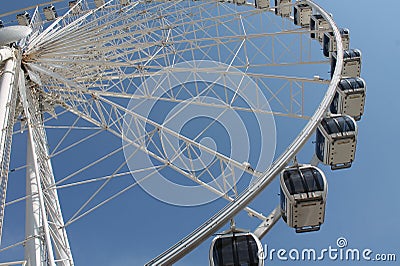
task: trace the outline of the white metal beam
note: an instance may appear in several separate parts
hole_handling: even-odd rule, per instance
[[[187,254],[203,242],[224,225],[241,210],[249,204],[257,195],[263,191],[284,168],[290,161],[301,149],[308,140],[317,127],[322,118],[325,114],[334,96],[337,85],[340,79],[343,66],[343,46],[340,32],[331,16],[326,11],[310,0],[306,0],[298,3],[306,3],[312,6],[316,11],[320,12],[332,27],[338,47],[338,58],[331,82],[327,91],[320,105],[311,119],[307,124],[303,130],[286,150],[256,182],[238,196],[235,200],[231,202],[190,234],[170,248],[146,264],[146,266],[155,265],[171,265]]]
[[[12,130],[14,122],[14,117],[16,102],[16,71],[15,71],[18,65],[18,61],[12,49],[7,47],[0,47],[0,63],[5,62],[1,72],[0,83],[0,242],[1,244],[5,206],[6,194],[8,177],[10,154],[12,138]]]
[[[45,251],[43,247],[44,246],[41,230],[43,223],[39,193],[40,182],[38,184],[38,175],[35,168],[36,165],[34,155],[34,149],[30,132],[28,132],[27,155],[26,182],[26,194],[33,196],[26,198],[26,211],[25,228],[26,242],[24,251],[25,253],[25,258],[28,266],[39,266],[44,265],[45,257]]]
[[[28,160],[30,168],[28,168],[27,185],[31,187],[30,195],[37,192],[37,196],[32,196],[27,202],[28,207],[27,214],[27,239],[31,236],[31,232],[35,237],[37,233],[35,226],[39,223],[41,237],[43,238],[38,252],[35,240],[33,242],[31,249],[27,250],[26,257],[29,266],[49,265],[53,266],[57,260],[57,265],[68,266],[74,265],[66,232],[55,186],[55,181],[47,147],[47,139],[42,120],[38,95],[34,88],[27,89],[23,72],[21,70],[19,83],[20,97],[23,105],[26,118],[28,122]],[[37,257],[43,256],[45,254],[45,259],[41,259],[40,264],[37,264]]]

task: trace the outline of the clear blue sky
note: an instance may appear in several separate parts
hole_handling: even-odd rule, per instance
[[[351,47],[360,49],[363,53],[362,77],[367,81],[367,99],[365,113],[359,125],[359,133],[356,160],[351,169],[332,173],[325,168],[329,182],[329,190],[327,210],[324,224],[319,232],[307,234],[296,234],[281,221],[273,229],[261,242],[272,248],[298,249],[309,248],[321,249],[336,245],[336,238],[344,237],[348,240],[349,248],[370,249],[377,253],[396,253],[399,261],[400,257],[400,213],[398,190],[400,183],[400,177],[397,170],[398,162],[397,152],[400,146],[397,140],[400,127],[396,124],[398,113],[397,109],[400,93],[396,80],[400,55],[400,38],[398,34],[398,13],[400,9],[400,1],[390,0],[383,4],[375,1],[350,0],[320,0],[316,1],[332,14],[339,27],[346,27],[350,29]],[[92,224],[98,231],[71,233],[72,250],[77,257],[76,265],[141,265],[174,243],[204,221],[211,211],[203,207],[185,208],[166,205],[148,196],[141,189],[136,189],[122,196],[121,202],[136,204],[136,208],[125,208],[115,201],[103,207],[93,219],[90,215],[85,222]],[[176,265],[207,265],[208,261],[207,255],[209,243],[205,243]],[[21,8],[37,1],[2,1],[0,12]],[[88,247],[96,256],[90,258],[79,252],[90,245],[91,240],[96,239],[99,245]],[[323,261],[322,265],[354,265],[354,262]],[[267,265],[305,265],[302,263],[278,262],[274,261]],[[134,201],[135,197],[147,200],[144,208]],[[116,208],[121,215],[118,220],[114,219],[112,213]],[[223,202],[213,204],[214,211],[223,206]],[[398,263],[375,262],[379,265],[398,265]],[[115,234],[120,227],[127,228],[125,232]],[[358,265],[366,265],[364,261]]]

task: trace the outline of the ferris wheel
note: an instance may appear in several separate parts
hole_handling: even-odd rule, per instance
[[[70,1],[56,0],[0,15],[0,106],[1,110],[0,243],[0,265],[77,265],[74,246],[78,235],[98,229],[105,238],[109,230],[118,230],[118,226],[110,226],[110,219],[119,220],[131,207],[133,212],[145,213],[147,194],[170,206],[204,206],[209,207],[202,217],[203,224],[195,223],[188,235],[173,245],[145,265],[172,265],[203,243],[210,245],[210,265],[225,265],[230,258],[238,265],[242,255],[248,265],[262,265],[260,240],[281,218],[298,232],[318,231],[324,220],[328,180],[317,164],[327,165],[328,170],[349,168],[354,160],[357,140],[357,122],[363,114],[365,98],[365,82],[361,77],[361,51],[350,48],[349,31],[337,27],[331,15],[312,1],[268,0],[244,1],[84,0]],[[279,178],[280,200],[269,197],[270,202],[263,207],[253,203],[275,180]],[[133,219],[132,227],[145,227],[147,220]],[[245,249],[224,250],[224,243],[237,247],[242,243]],[[242,230],[248,220],[250,225],[256,224],[254,230]],[[162,220],[175,219],[164,213]],[[145,235],[157,234],[153,227]],[[95,239],[91,245],[102,245]]]

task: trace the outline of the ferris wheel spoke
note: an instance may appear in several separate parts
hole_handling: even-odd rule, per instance
[[[2,236],[4,219],[6,198],[8,182],[9,165],[10,161],[13,132],[13,128],[15,121],[14,117],[15,117],[17,101],[17,94],[18,92],[17,83],[20,65],[15,57],[13,57],[11,49],[2,48],[0,49],[1,53],[0,70],[0,80],[1,96],[0,100],[1,104],[0,123],[0,195],[0,244],[2,241]]]
[[[75,221],[76,221],[97,209],[98,208],[126,191],[135,186],[135,184],[133,184],[114,195],[108,198],[104,201],[93,207],[89,210],[84,212],[83,214],[79,214],[87,205],[101,190],[105,188],[106,183],[104,183],[100,189],[90,197],[90,198],[76,213],[66,224],[66,226],[70,224]],[[106,180],[109,181],[117,176],[126,175],[126,173],[120,174],[113,174],[107,177],[91,179],[70,184],[62,185],[65,181],[69,179],[77,173],[75,173],[61,180],[56,183],[57,189],[90,183],[102,180]],[[259,218],[261,220],[265,218],[263,215],[249,208],[246,208],[246,211],[252,216]],[[155,171],[153,170],[166,167],[170,164],[164,164],[164,165],[147,169],[141,169],[135,172],[150,170]],[[234,200],[228,196],[224,193],[217,191],[221,196],[229,200]],[[93,165],[99,162],[99,160],[93,163]],[[79,172],[86,170],[87,168],[80,170]],[[89,164],[88,167],[92,167],[92,164]],[[134,172],[130,172],[127,174],[131,174]],[[126,162],[122,163],[125,164]],[[206,185],[208,184],[203,184]]]
[[[46,55],[44,54],[44,55],[42,55],[42,57],[45,57]],[[87,39],[85,39],[86,44],[87,43]],[[63,47],[65,52],[65,45]],[[97,37],[95,41],[97,41],[98,39]],[[223,43],[223,42],[220,42],[220,43]],[[202,49],[199,49],[201,51]],[[109,58],[112,59],[112,57]],[[198,28],[197,30],[199,30]],[[237,34],[237,32],[235,34]],[[113,46],[111,46],[112,48]],[[82,47],[84,49],[84,47]],[[119,54],[118,56],[120,56]],[[188,33],[185,33],[188,34]],[[179,38],[179,35],[178,35]],[[204,31],[204,29],[203,30]],[[175,42],[177,42],[175,41]],[[199,27],[200,28],[200,27]],[[190,32],[189,33],[190,33]],[[76,42],[75,42],[76,43]],[[79,43],[79,42],[78,42]],[[119,47],[119,46],[118,47]],[[120,49],[120,48],[119,48]]]
[[[262,78],[254,78],[255,82],[261,87],[264,88],[268,96],[268,102],[277,101],[282,106],[281,110],[269,110],[263,105],[259,104],[253,99],[246,98],[245,92],[247,88],[244,88],[241,94],[248,103],[255,104],[249,107],[240,106],[233,103],[231,103],[229,99],[218,98],[222,101],[219,103],[210,103],[200,98],[190,102],[194,105],[211,107],[219,109],[225,109],[229,108],[236,111],[253,112],[263,114],[272,114],[276,116],[290,117],[304,119],[309,119],[310,115],[305,113],[302,111],[304,103],[303,98],[304,98],[305,82],[299,82],[292,80],[285,83],[276,91],[271,88]],[[105,97],[136,99],[137,100],[145,99],[153,101],[161,101],[177,103],[184,103],[186,100],[180,97],[180,93],[184,94],[188,93],[192,93],[192,90],[186,89],[182,84],[182,90],[174,94],[165,94],[161,96],[150,95],[145,92],[132,94],[112,92],[92,91],[100,96]],[[284,90],[289,90],[291,88],[291,94],[285,96],[285,103],[281,99],[280,93]],[[210,95],[217,97],[219,93],[215,93],[210,87],[210,91],[203,94]],[[196,97],[196,94],[191,96]]]
[[[303,96],[305,88],[305,84],[311,83],[309,84],[323,85],[327,84],[330,80],[318,79],[313,78],[313,79],[294,77],[281,76],[246,73],[247,76],[251,77],[263,88],[271,95],[269,100],[277,100],[283,109],[279,111],[277,110],[272,113],[278,116],[286,116],[304,118],[308,118],[309,116],[303,112]],[[107,96],[126,98],[144,97],[150,99],[154,97],[143,91],[143,96],[135,94],[133,95],[128,92],[121,93],[109,91],[86,90],[86,93],[80,92],[84,90],[73,91],[66,89],[58,89],[54,85],[49,87],[54,91],[58,92],[62,95],[67,94],[61,97],[70,103],[78,104],[81,102],[85,102],[88,97],[83,95],[96,92],[97,94]],[[268,84],[269,81],[274,79],[287,80],[286,84],[281,85],[280,89],[274,92]],[[279,93],[283,90],[291,91],[292,94],[284,97],[289,97],[290,106],[286,107],[287,103],[285,105],[279,98]],[[179,98],[174,95],[170,97],[160,97],[161,100],[180,102]],[[253,108],[254,112],[266,112],[263,109],[264,106]],[[174,72],[185,71],[190,71],[190,69],[174,69]],[[297,93],[292,92],[293,88],[299,88]],[[293,110],[293,106],[298,106],[299,111]],[[210,69],[209,71],[213,71],[217,73],[221,70]],[[243,75],[243,74],[232,72],[231,75]],[[202,103],[194,101],[194,104],[202,104]],[[166,72],[159,73],[159,75],[164,75],[161,73],[168,73]],[[77,93],[79,94],[76,96],[71,96]],[[237,108],[240,110],[246,110],[242,108]],[[75,98],[78,100],[70,100]],[[184,91],[188,93],[188,90]],[[288,103],[288,100],[284,101]],[[230,106],[234,108],[236,106]],[[90,110],[86,108],[88,112]],[[164,95],[168,96],[168,94]]]
[[[72,216],[66,223],[66,225],[70,224],[79,214],[94,198],[103,190],[112,179],[113,178],[108,178],[110,179],[106,179],[101,185],[89,198]],[[121,170],[127,163],[126,161],[124,162],[122,162],[112,174],[112,176],[113,176]],[[133,157],[135,154],[136,153],[131,153],[133,154],[129,155]],[[126,189],[122,190],[124,191],[128,190]],[[110,199],[114,198],[115,197],[111,197]],[[121,195],[119,194],[117,193],[117,195]]]
[[[200,200],[224,199],[229,202],[227,206],[177,244],[152,261],[149,265],[172,264],[204,241],[234,218],[240,221],[244,211],[262,221],[254,232],[259,238],[267,233],[280,217],[280,205],[267,216],[255,211],[250,202],[273,180],[313,133],[331,100],[342,69],[342,46],[337,29],[331,17],[311,1],[293,1],[275,6],[267,1],[268,7],[259,10],[253,3],[206,1],[154,1],[82,0],[67,5],[66,0],[54,0],[55,7],[37,8],[30,15],[18,14],[18,22],[29,24],[34,32],[18,43],[20,50],[12,48],[16,53],[20,52],[22,68],[20,80],[21,99],[16,98],[16,123],[10,134],[15,138],[28,137],[30,148],[27,165],[17,161],[18,166],[8,172],[26,169],[27,174],[34,167],[36,176],[27,176],[27,186],[32,191],[22,191],[21,186],[0,207],[0,222],[5,207],[20,208],[22,202],[33,209],[40,203],[42,218],[36,231],[14,245],[1,246],[0,252],[23,244],[27,249],[33,243],[39,247],[36,256],[47,254],[42,263],[74,265],[65,229],[71,230],[86,223],[75,223],[90,215],[99,213],[98,209],[138,186],[155,198],[171,203],[147,189],[146,185],[156,186],[165,181],[180,187],[198,188],[205,192]],[[331,60],[320,53],[320,42],[311,39],[309,34],[322,34],[334,32],[338,53],[336,73],[328,73]],[[316,29],[294,22],[293,9],[298,12],[299,4],[306,4],[305,11],[321,15],[330,26]],[[263,131],[273,120],[274,126],[288,125],[290,137],[274,148],[267,145],[282,130],[274,128],[274,133]],[[284,153],[265,158],[265,151],[275,149]],[[77,197],[60,205],[57,193],[62,193],[60,201],[72,195]],[[171,196],[174,189],[163,189]],[[60,210],[67,214],[65,223]],[[59,168],[54,176],[53,165]],[[2,192],[0,201],[6,197]],[[267,146],[258,147],[261,142]],[[3,188],[4,178],[0,182]]]
[[[28,156],[27,163],[30,169],[27,173],[28,179],[30,183],[27,182],[28,191],[37,191],[37,197],[31,201],[36,201],[39,206],[40,213],[35,214],[36,209],[27,209],[27,214],[39,224],[32,225],[27,229],[32,235],[36,234],[37,226],[43,225],[43,231],[46,244],[46,251],[52,258],[49,262],[54,264],[53,247],[51,240],[55,234],[61,241],[63,246],[62,248],[63,252],[57,253],[57,258],[66,260],[72,262],[72,257],[67,236],[65,230],[60,206],[58,202],[57,190],[51,189],[47,190],[47,188],[53,185],[55,181],[51,163],[48,156],[47,143],[47,137],[42,125],[42,120],[39,111],[40,107],[39,101],[32,90],[27,90],[25,84],[25,79],[22,70],[20,70],[19,80],[20,94],[21,100],[26,118],[28,122]],[[53,233],[49,233],[52,229]]]
[[[126,8],[122,13],[117,9],[115,9],[103,16],[92,19],[88,19],[91,15],[95,14],[96,10],[87,13],[71,23],[68,23],[67,26],[61,28],[61,30],[56,29],[50,33],[50,29],[54,29],[56,25],[61,23],[62,18],[55,22],[53,27],[49,27],[47,31],[42,33],[40,37],[35,41],[30,44],[29,48],[32,49],[42,46],[46,46],[46,42],[50,42],[53,44],[57,45],[57,41],[62,45],[64,40],[71,40],[79,35],[78,40],[80,39],[84,31],[89,32],[93,38],[98,39],[102,37],[106,37],[105,41],[109,41],[115,39],[115,37],[109,37],[112,33],[131,26],[140,25],[140,23],[144,23],[150,18],[147,16],[141,20],[130,19],[130,22],[127,21],[128,15],[132,15],[129,10],[134,8],[137,3]],[[105,28],[110,27],[110,29],[99,32],[94,30],[100,22]],[[188,10],[177,9],[174,13],[188,12]],[[171,3],[171,6],[178,4],[179,0]],[[146,13],[139,14],[139,12],[133,17],[139,16]],[[68,18],[68,14],[64,14],[64,18]],[[125,37],[131,36],[126,32]],[[122,26],[117,23],[124,22]],[[147,10],[150,15],[152,10]],[[156,15],[154,11],[153,20]],[[161,4],[158,6],[162,7],[165,6]],[[43,36],[48,37],[43,40]],[[112,25],[116,28],[111,29]],[[172,16],[175,14],[171,13],[169,14]],[[119,35],[120,37],[124,37],[124,35]],[[84,25],[87,27],[80,27]],[[104,34],[102,36],[98,34]],[[40,44],[39,41],[43,41]],[[47,48],[53,47],[51,46]]]
[[[139,123],[145,123],[150,125],[158,129],[158,131],[171,136],[177,138],[186,143],[186,145],[192,145],[197,148],[207,153],[211,154],[215,156],[219,159],[224,161],[227,164],[231,164],[240,169],[249,173],[249,174],[253,174],[253,172],[245,167],[244,167],[242,163],[237,162],[218,152],[204,146],[203,145],[181,135],[165,126],[158,123],[142,116],[122,106],[103,97],[99,97],[99,100],[108,104],[114,109],[121,111],[121,113],[127,114],[133,119],[139,121]]]
[[[100,129],[102,130],[97,130],[97,131],[83,138],[78,141],[73,143],[66,147],[58,151],[57,150],[58,146],[55,148],[54,149],[49,155],[51,157],[57,156],[57,155],[62,153],[70,149],[75,147],[80,144],[92,138],[93,138],[104,131],[104,129]],[[64,139],[60,140],[59,145],[61,145],[61,144],[63,140]],[[64,135],[65,137],[68,135]]]
[[[190,171],[187,171],[175,165],[161,155],[157,155],[152,151],[148,150],[143,144],[143,142],[138,143],[125,139],[128,145],[133,145],[153,158],[159,161],[162,165],[154,167],[168,167],[176,171],[191,180],[199,184],[205,188],[218,195],[230,201],[234,199],[227,194],[228,189],[224,190],[217,190],[214,186],[210,186],[208,183],[201,181],[201,177],[204,173],[204,171],[198,174],[197,176]],[[219,161],[221,168],[225,170],[223,174],[225,179],[231,178],[234,183],[236,176],[234,172],[235,167],[231,165],[224,163],[221,159]],[[245,211],[248,212],[252,217],[256,217],[263,221],[266,218],[262,214],[246,206]],[[99,125],[99,122],[89,117],[84,114],[80,114],[80,116],[95,124]],[[123,139],[127,137],[117,132],[110,128],[106,130],[111,132],[115,135]],[[57,182],[57,186],[63,186],[60,184],[71,178],[75,173]],[[93,163],[88,165],[90,168],[98,162]],[[253,175],[262,174],[257,172],[252,172]],[[230,183],[230,187],[229,190],[235,185],[234,184]],[[226,182],[222,184],[227,188]],[[73,113],[79,113],[76,111],[71,110]],[[81,172],[87,169],[83,169],[78,171]],[[80,215],[76,217],[86,216],[85,215]],[[241,166],[239,170],[243,168],[242,164]],[[150,171],[154,168],[149,168]],[[234,194],[238,194],[235,191]]]

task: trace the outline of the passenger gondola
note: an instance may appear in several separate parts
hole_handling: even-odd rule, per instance
[[[47,21],[51,21],[57,18],[58,16],[57,12],[56,11],[54,6],[52,5],[50,6],[44,7],[43,10],[45,17]]]
[[[270,5],[269,0],[255,0],[255,7],[259,9],[264,9],[269,8]]]
[[[129,5],[130,1],[131,0],[120,0],[120,4],[123,6],[125,6]]]
[[[264,266],[263,248],[259,239],[253,233],[236,230],[232,230],[217,236],[213,240],[210,249],[209,256],[210,266]]]
[[[105,5],[105,0],[94,0],[95,6],[98,8],[104,5]]]
[[[294,24],[298,26],[305,27],[309,27],[310,23],[311,16],[313,11],[312,12],[312,7],[307,4],[297,4],[299,5],[294,5]]]
[[[310,38],[318,40],[322,45],[323,41],[324,33],[330,29],[330,25],[329,24],[324,17],[320,14],[315,14],[310,17],[310,31],[311,29]]]
[[[331,31],[324,33],[323,44],[323,53],[325,57],[331,57],[331,56],[333,52],[337,52],[337,45],[336,41],[334,37],[334,33]],[[340,29],[340,34],[342,39],[343,49],[345,50],[349,50],[350,40],[350,33],[348,29],[342,29],[344,28]]]
[[[291,5],[291,0],[275,0],[275,14],[280,16],[283,17],[290,17],[291,13],[292,3]]]
[[[361,71],[361,51],[357,49],[352,49],[348,50],[345,50],[344,53],[343,58],[343,62],[342,77],[360,77]],[[331,58],[331,76],[333,76],[334,70],[336,66],[337,58],[337,53],[333,51]]]
[[[31,21],[31,19],[29,13],[25,11],[24,13],[18,14],[16,16],[17,20],[19,25],[25,26],[29,26]]]
[[[234,3],[237,5],[244,5],[246,2],[246,0],[234,0]]]
[[[356,121],[360,120],[362,115],[363,115],[365,102],[366,92],[366,85],[364,80],[360,78],[342,78],[339,83],[336,90],[336,93],[332,102],[330,108],[331,113],[336,114],[346,114],[353,117]]]
[[[334,115],[323,119],[317,129],[316,134],[316,155],[319,160],[326,165],[330,165],[332,170],[352,167],[351,166],[355,156],[357,137],[357,126],[355,120],[351,117],[347,115]]]
[[[68,4],[70,9],[72,9],[72,13],[74,14],[78,14],[82,12],[82,7],[81,3],[76,0],[72,0],[74,1],[69,1],[69,3]]]
[[[291,227],[295,228],[297,233],[313,231],[319,230],[321,225],[324,221],[326,201],[327,191],[327,182],[324,174],[321,170],[314,166],[308,165],[295,165],[285,169],[281,174],[280,179],[280,192],[281,202],[280,207],[283,220]]]

